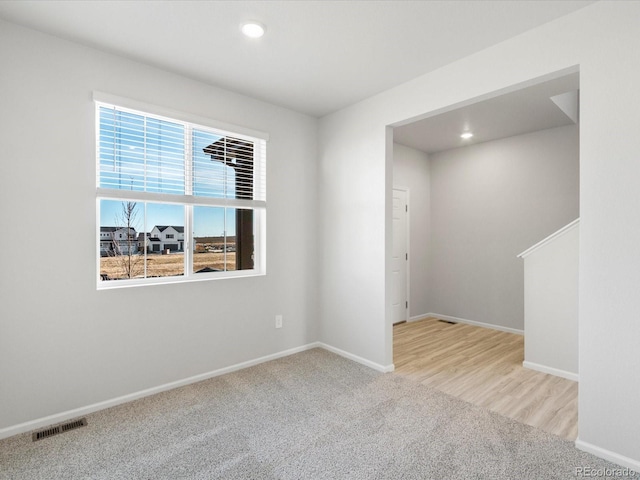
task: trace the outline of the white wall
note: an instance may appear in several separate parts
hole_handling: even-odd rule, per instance
[[[431,312],[522,331],[524,327],[524,283],[523,264],[517,255],[579,216],[579,132],[577,126],[571,125],[458,148],[430,155],[431,171],[431,229],[429,301]]]
[[[319,229],[318,240],[321,245],[319,275],[320,288],[319,298],[321,341],[371,362],[384,369],[392,365],[390,347],[380,340],[391,335],[391,323],[384,320],[389,317],[385,312],[386,304],[385,297],[386,245],[391,245],[390,230],[385,229],[385,218],[391,214],[391,205],[382,193],[392,190],[392,162],[380,164],[379,157],[388,154],[392,157],[391,131],[383,125],[372,125],[360,116],[353,122],[347,117],[330,117],[335,120],[325,123],[321,133],[324,140],[319,146],[321,162],[319,166],[319,196],[322,205],[319,211]]]
[[[431,215],[430,196],[430,166],[428,154],[398,143],[393,143],[393,186],[405,187],[409,188],[409,214],[410,232],[409,243],[410,247],[409,264],[410,277],[409,308],[409,317],[414,318],[431,312],[428,300],[430,268],[428,258],[430,239],[430,219]]]
[[[317,120],[112,55],[107,54],[0,21],[0,164],[0,223],[14,232],[11,243],[0,248],[0,433],[12,433],[19,424],[307,344],[318,339],[316,284],[316,234]],[[96,227],[94,114],[92,91],[96,90],[268,133],[268,189],[267,276],[259,277],[96,291]],[[59,232],[62,227],[73,232],[74,249],[57,249],[49,232]],[[274,315],[284,314],[284,329],[274,329]]]
[[[320,278],[322,339],[339,342],[341,348],[380,364],[392,363],[391,328],[386,328],[390,302],[381,300],[388,297],[390,283],[392,162],[391,139],[387,126],[447,110],[531,84],[532,79],[547,79],[579,69],[581,78],[580,201],[581,222],[579,347],[580,351],[579,446],[640,470],[640,410],[636,407],[640,389],[638,345],[640,341],[640,268],[640,224],[632,220],[640,203],[639,118],[636,108],[640,101],[640,64],[633,61],[640,39],[640,2],[600,2],[399,86],[320,120],[320,214],[323,228],[320,233],[323,250]]]
[[[556,235],[523,254],[525,286],[525,331],[524,366],[530,368],[578,381],[578,289],[579,267],[579,224],[575,223],[572,227],[566,230],[564,226]]]

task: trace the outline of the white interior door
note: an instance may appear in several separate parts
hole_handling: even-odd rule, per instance
[[[392,274],[393,278],[392,282],[392,323],[396,323],[408,320],[408,282],[407,278],[408,266],[408,255],[407,236],[408,222],[407,191],[402,189],[393,189],[393,216]]]

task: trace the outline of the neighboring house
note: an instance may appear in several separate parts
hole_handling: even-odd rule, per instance
[[[168,250],[172,252],[184,252],[184,226],[155,226],[152,231],[147,233],[141,232],[137,233],[134,228],[130,228],[129,237],[127,237],[127,227],[104,226],[100,228],[100,252],[102,257],[114,255],[117,253],[125,255],[129,254],[129,244],[131,247],[131,253],[145,252],[143,251],[160,253]]]
[[[142,252],[146,251],[149,247],[150,243],[149,241],[150,233],[147,232],[146,235],[144,232],[140,232],[138,235],[137,241],[138,251]]]
[[[127,236],[127,227],[101,226],[100,229],[100,253],[102,257],[118,254],[122,254],[126,255],[130,253],[137,253],[139,244],[136,238],[136,230],[133,228],[129,228],[129,232]],[[131,247],[131,252],[128,251]]]
[[[147,247],[149,252],[164,252],[168,250],[172,252],[184,252],[184,226],[154,226],[150,233],[148,240]]]

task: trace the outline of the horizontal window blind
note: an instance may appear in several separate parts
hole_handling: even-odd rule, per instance
[[[236,199],[266,201],[265,162],[265,140],[246,137],[193,124],[164,118],[104,104],[99,106],[98,145],[98,187],[104,189],[226,199]]]
[[[118,110],[114,107],[100,107],[99,114],[99,187],[104,188],[174,194],[185,194],[185,126],[179,124],[142,115]]]

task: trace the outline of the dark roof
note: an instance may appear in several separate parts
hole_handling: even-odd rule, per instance
[[[161,232],[162,232],[168,228],[170,227],[177,231],[179,233],[184,233],[184,227],[182,226],[161,225],[160,225],[156,225],[155,228],[156,228]]]
[[[233,166],[232,158],[245,162],[253,163],[253,143],[251,142],[232,137],[223,137],[204,148],[203,151],[206,155],[210,155],[212,160],[222,162],[228,165]]]
[[[195,273],[200,273],[217,272],[221,271],[223,270],[216,269],[209,267],[205,267],[201,269],[196,271]]]

